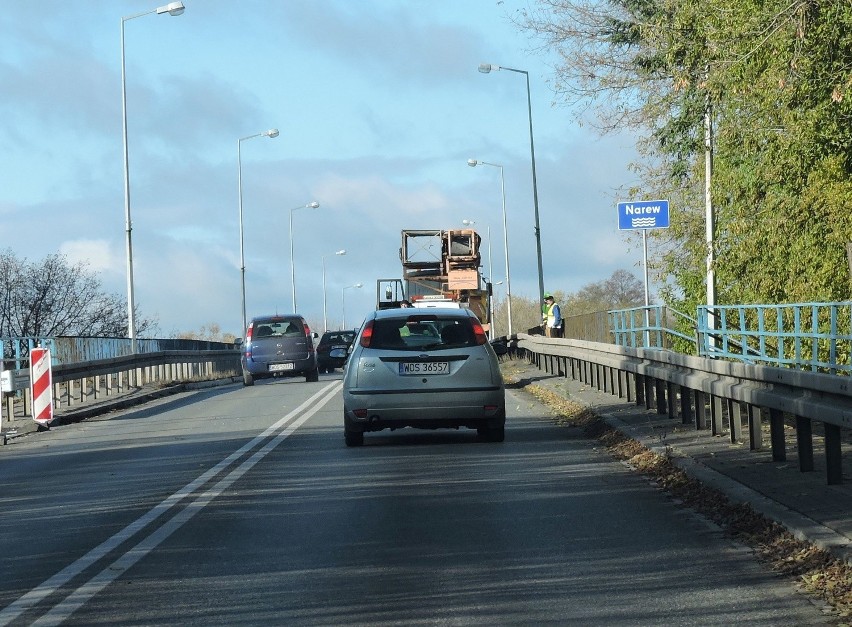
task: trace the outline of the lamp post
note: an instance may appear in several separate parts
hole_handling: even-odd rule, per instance
[[[526,78],[526,84],[528,100],[528,112],[531,155],[532,175],[532,181],[534,197],[535,233],[537,252],[538,275],[539,285],[539,306],[543,306],[544,285],[543,272],[541,240],[537,186],[533,132],[529,75],[527,71],[518,69],[489,64],[480,64],[478,69],[482,73],[489,73],[494,70],[504,70],[524,74]],[[508,275],[507,277],[507,292],[508,290]]]
[[[132,227],[130,205],[129,156],[128,145],[126,87],[125,52],[125,22],[146,15],[167,13],[173,16],[179,15],[184,12],[185,8],[182,2],[176,1],[149,11],[121,18],[120,28],[121,54],[122,115],[123,145],[124,173],[125,226],[126,236],[128,323],[128,335],[131,341],[131,350],[135,354],[137,349],[132,257]]]
[[[337,255],[341,256],[346,254],[346,250],[344,249],[331,254],[322,256],[322,268],[323,290],[323,304],[324,326],[324,332],[328,331],[327,312],[326,285],[326,281],[325,258],[329,256]]]
[[[345,290],[353,288],[360,288],[364,285],[361,283],[357,283],[352,285],[344,287],[342,290],[342,330],[346,330],[345,311]]]
[[[500,172],[501,182],[502,214],[504,237],[506,286],[507,300],[508,332],[509,337],[513,334],[512,315],[512,308],[510,282],[510,271],[508,237],[505,198],[505,193],[503,169],[502,165],[481,161],[474,159],[468,159],[468,166],[475,167],[480,164],[499,168]]]
[[[270,129],[266,131],[245,137],[239,138],[237,142],[238,162],[238,193],[239,215],[240,255],[241,287],[242,317],[242,331],[245,332],[247,325],[246,307],[245,276],[244,239],[243,216],[241,175],[241,142],[254,138],[263,136],[273,138],[277,137],[279,133],[278,129]]]
[[[297,313],[296,294],[295,273],[293,251],[293,212],[302,208],[309,208],[314,209],[319,207],[319,203],[316,201],[311,201],[313,202],[290,209],[289,220],[289,234],[290,256],[292,291],[293,313]]]

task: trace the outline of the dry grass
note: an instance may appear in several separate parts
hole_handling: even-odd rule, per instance
[[[554,422],[563,426],[581,427],[588,437],[598,440],[614,458],[624,461],[636,471],[653,479],[658,486],[679,501],[714,522],[732,537],[751,548],[759,559],[781,575],[792,578],[804,593],[825,603],[827,612],[838,621],[837,625],[852,627],[852,567],[823,550],[796,538],[782,526],[766,518],[747,504],[732,502],[720,491],[705,486],[674,465],[669,458],[651,451],[641,444],[611,427],[588,408],[546,388],[523,382],[507,369],[507,379],[534,396],[554,412]]]

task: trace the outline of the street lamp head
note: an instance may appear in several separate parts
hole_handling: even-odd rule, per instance
[[[341,250],[336,252],[335,254],[338,255],[346,255],[346,250],[344,249]]]
[[[262,136],[266,136],[272,138],[276,138],[279,134],[279,130],[275,128],[273,128],[261,133]]]
[[[467,219],[463,219],[462,222],[463,225],[468,226],[472,226],[476,224],[476,222],[472,220]]]
[[[157,8],[156,10],[157,14],[167,13],[172,16],[176,16],[182,14],[185,9],[183,2],[179,1],[175,1],[163,6]]]
[[[493,70],[498,70],[500,66],[495,66],[491,64],[480,64],[478,68],[478,71],[482,73],[489,73]]]
[[[353,285],[353,287],[358,288],[364,287],[362,283],[357,283]]]
[[[307,208],[311,208],[314,209],[319,207],[319,203],[317,201],[313,201],[304,206]]]
[[[475,159],[469,159],[468,158],[467,163],[470,167],[475,167],[478,165],[478,161]]]

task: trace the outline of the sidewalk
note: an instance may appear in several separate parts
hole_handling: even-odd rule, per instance
[[[188,391],[231,384],[242,380],[241,378],[231,377],[215,380],[177,383],[170,385],[150,384],[121,393],[105,396],[96,400],[89,400],[60,408],[55,410],[51,428],[78,422],[87,418],[143,404],[156,399]],[[20,418],[10,423],[3,419],[2,446],[17,438],[37,432],[40,426],[30,418]]]
[[[844,446],[846,464],[842,485],[827,485],[822,443],[814,437],[814,472],[799,472],[795,448],[795,433],[788,438],[787,462],[773,462],[766,434],[762,450],[752,451],[745,445],[732,445],[727,433],[713,437],[709,430],[697,431],[693,425],[683,425],[679,418],[673,419],[649,409],[569,378],[550,374],[523,360],[505,360],[503,364],[504,371],[514,378],[543,387],[589,408],[613,427],[657,453],[671,456],[675,464],[695,479],[724,493],[732,501],[749,503],[754,510],[786,527],[794,536],[827,550],[852,565],[852,478],[850,474],[848,448]]]

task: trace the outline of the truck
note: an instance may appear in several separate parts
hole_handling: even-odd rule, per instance
[[[399,254],[402,267],[402,278],[377,280],[377,309],[399,307],[404,299],[417,308],[430,307],[467,307],[477,316],[489,336],[491,324],[490,284],[485,281],[480,272],[481,258],[479,250],[481,239],[475,230],[466,228],[442,230],[402,230]]]

